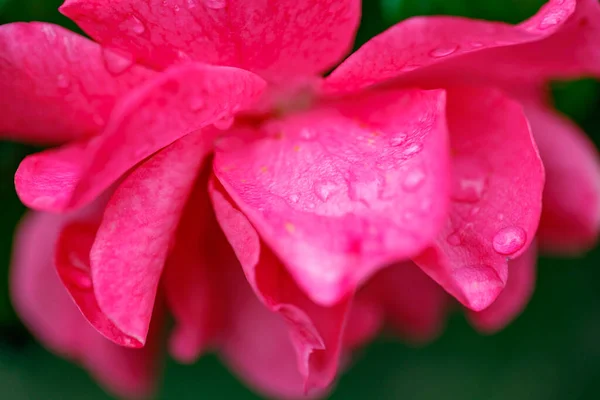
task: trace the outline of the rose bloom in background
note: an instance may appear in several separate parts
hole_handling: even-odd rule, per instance
[[[159,379],[161,340],[168,332],[168,352],[180,362],[193,362],[204,352],[214,350],[246,383],[265,395],[283,398],[325,395],[352,350],[372,340],[386,325],[408,341],[425,342],[439,334],[454,298],[464,307],[472,324],[483,333],[500,330],[523,310],[534,288],[537,249],[571,253],[586,250],[595,244],[600,222],[600,166],[596,150],[575,125],[553,111],[545,85],[551,78],[600,77],[600,3],[595,0],[551,0],[533,17],[517,26],[451,17],[418,17],[403,21],[368,42],[323,79],[320,75],[342,61],[352,44],[362,10],[359,0],[121,0],[67,0],[60,9],[96,42],[49,23],[17,23],[0,26],[0,85],[5,111],[0,122],[4,138],[60,146],[26,157],[14,177],[19,198],[32,210],[18,230],[12,270],[12,301],[26,324],[47,347],[84,365],[106,388],[120,396],[149,395]],[[165,333],[167,312],[174,318],[175,328]]]

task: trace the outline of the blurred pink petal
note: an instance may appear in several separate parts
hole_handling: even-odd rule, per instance
[[[600,161],[596,147],[575,124],[559,114],[541,101],[526,101],[526,112],[546,170],[546,184],[544,189],[542,214],[538,234],[540,247],[545,251],[554,252],[576,252],[589,249],[596,243],[600,226]]]
[[[189,133],[205,127],[251,105],[260,95],[265,85],[261,78],[245,71],[227,67],[217,67],[198,64],[191,64],[171,69],[130,92],[114,109],[107,127],[101,135],[86,142],[68,145],[56,150],[50,150],[29,156],[22,162],[16,174],[15,183],[20,199],[29,207],[40,210],[58,212],[83,206],[91,201],[137,163]],[[215,139],[206,133],[207,143]]]
[[[156,386],[158,367],[155,356],[158,350],[154,342],[141,350],[127,349],[114,344],[100,335],[82,316],[58,278],[53,266],[54,245],[62,225],[73,218],[40,213],[32,213],[25,217],[18,230],[12,267],[11,286],[13,304],[26,325],[43,344],[53,351],[80,363],[109,390],[121,396],[132,397],[148,396]],[[34,244],[36,251],[31,251]]]
[[[449,171],[446,123],[444,115],[445,95],[442,91],[407,90],[403,91],[383,91],[320,107],[279,120],[272,120],[253,135],[261,140],[215,152],[215,173],[231,197],[257,230],[263,239],[281,259],[293,277],[314,302],[329,306],[353,291],[359,283],[387,263],[417,255],[437,234],[446,216]]]
[[[402,78],[402,83],[410,84],[421,80],[428,86],[442,78],[448,82],[468,82],[494,80],[513,82],[517,81],[539,81],[555,77],[577,77],[583,75],[600,76],[600,54],[597,49],[597,44],[600,40],[600,5],[597,0],[551,0],[531,19],[515,26],[497,22],[479,21],[456,17],[415,17],[401,22],[371,40],[352,55],[326,79],[325,86],[329,91],[338,92],[354,91],[386,80]]]
[[[468,316],[471,322],[479,331],[487,333],[494,333],[502,329],[511,322],[524,310],[534,291],[536,274],[536,259],[537,253],[535,244],[532,244],[528,250],[517,258],[509,262],[508,273],[508,280],[505,288],[492,305],[482,311],[478,312],[469,311]]]
[[[414,260],[429,275],[467,307],[477,311],[483,310],[492,303],[506,284],[507,276],[507,257],[516,257],[528,248],[536,233],[541,211],[542,191],[544,183],[544,169],[531,134],[528,123],[520,105],[494,89],[457,87],[449,91],[447,113],[451,142],[453,177],[452,204],[447,221],[432,247]]]
[[[58,26],[42,23],[14,23],[0,26],[0,91],[3,97],[0,125],[0,134],[2,138],[17,139],[21,141],[48,144],[59,143],[96,134],[102,130],[116,101],[134,87],[152,76],[152,72],[130,62],[126,69],[112,74],[106,67],[106,57],[113,57],[113,62],[126,63],[127,59],[118,54],[103,53],[100,46],[81,36]]]
[[[332,67],[350,50],[360,19],[361,0],[280,0],[276,2],[235,0],[174,0],[167,2],[160,0],[126,0],[108,3],[103,0],[67,0],[60,11],[71,18],[88,34],[105,46],[120,48],[133,54],[143,63],[161,69],[173,64],[193,60],[212,64],[235,66],[259,73],[280,78],[321,73]]]

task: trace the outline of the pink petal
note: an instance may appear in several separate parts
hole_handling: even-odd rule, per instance
[[[189,64],[166,72],[133,91],[117,105],[103,134],[88,141],[29,156],[21,164],[16,174],[15,183],[20,198],[28,206],[34,209],[57,212],[82,206],[91,201],[129,169],[157,151],[189,133],[209,125],[253,103],[260,95],[265,85],[261,78],[248,72],[228,67],[216,67],[199,64]],[[205,134],[207,143],[213,139],[207,130]]]
[[[520,105],[494,89],[459,87],[449,91],[447,112],[453,158],[453,184],[451,210],[445,226],[432,247],[414,260],[429,275],[466,306],[476,311],[483,310],[493,302],[505,285],[507,278],[507,259],[516,257],[528,248],[536,232],[540,216],[544,173],[543,166],[532,138],[528,123]]]
[[[181,139],[145,162],[131,173],[117,189],[108,204],[90,253],[91,275],[94,289],[90,296],[95,296],[99,309],[125,335],[142,344],[145,340],[153,310],[157,288],[166,258],[185,205],[190,194],[202,161],[208,150],[201,135],[195,134]]]
[[[13,304],[26,325],[41,342],[54,352],[83,364],[100,383],[115,394],[128,397],[149,395],[154,389],[156,378],[155,346],[149,346],[142,350],[125,349],[112,343],[104,338],[91,327],[78,310],[55,273],[52,261],[55,241],[62,225],[71,217],[57,216],[49,214],[35,213],[26,217],[19,228],[16,239],[11,281]],[[30,250],[35,246],[35,251]]]
[[[3,98],[0,122],[0,135],[4,138],[47,144],[56,143],[92,135],[101,131],[117,99],[132,88],[152,76],[152,72],[134,64],[118,54],[105,52],[96,44],[81,36],[57,26],[43,23],[14,23],[0,26],[0,90]],[[107,60],[116,63],[128,63],[125,68],[115,71],[107,68]]]
[[[60,11],[77,22],[84,31],[104,45],[120,48],[131,52],[141,61],[158,68],[164,68],[174,63],[195,60],[213,64],[235,66],[271,76],[290,77],[320,73],[334,66],[350,48],[359,22],[361,5],[359,0],[297,0],[259,1],[250,2],[243,0],[172,0],[168,1],[156,0],[107,2],[103,0],[67,0]]]
[[[450,302],[447,293],[434,281],[424,273],[413,262],[407,262],[386,267],[376,274],[367,284],[363,292],[359,294],[358,298],[367,296],[373,298],[381,305],[386,319],[393,329],[409,341],[420,343],[430,341],[439,335],[443,329]]]
[[[206,188],[210,168],[205,168],[187,204],[180,222],[173,247],[166,264],[163,279],[167,301],[177,325],[171,335],[169,345],[171,354],[179,361],[189,363],[195,361],[206,348],[214,343],[222,329],[226,312],[225,286],[223,270],[229,270],[233,266],[239,268],[239,263],[216,221]]]
[[[302,292],[276,257],[260,240],[257,233],[244,214],[236,208],[216,179],[210,182],[209,190],[218,220],[242,265],[246,277],[254,291],[268,309],[278,314],[286,323],[291,341],[296,354],[297,370],[301,379],[296,381],[296,373],[284,367],[280,370],[282,382],[277,382],[277,375],[259,376],[266,372],[262,369],[250,372],[246,370],[253,357],[246,358],[246,354],[240,354],[236,362],[243,363],[240,367],[245,370],[251,380],[256,380],[257,384],[265,385],[266,390],[277,390],[287,397],[300,391],[321,390],[330,385],[336,375],[341,347],[344,323],[350,303],[349,298],[344,298],[336,305],[329,307],[323,307],[314,303]],[[246,328],[249,335],[255,336],[258,326],[254,322]],[[279,369],[278,364],[269,358],[261,360],[263,364],[270,360],[269,368],[274,371]],[[271,344],[270,336],[262,336],[258,330],[258,337],[247,338],[252,341],[266,339]],[[273,345],[280,346],[279,341],[273,340]],[[272,354],[270,350],[265,350],[265,355]],[[266,385],[278,385],[272,387]]]
[[[525,308],[533,293],[536,275],[536,246],[532,245],[528,250],[519,257],[509,262],[509,274],[507,283],[505,288],[492,305],[480,312],[469,311],[468,316],[471,322],[479,331],[487,333],[494,333],[501,330],[520,314]]]
[[[589,249],[596,243],[600,226],[600,161],[597,148],[576,125],[540,101],[534,102],[527,101],[526,112],[546,170],[546,185],[544,189],[543,208],[538,235],[540,245],[544,250],[552,252],[575,252]]]
[[[428,245],[438,232],[446,217],[448,185],[448,156],[446,123],[443,113],[445,98],[444,91],[411,90],[379,92],[328,105],[267,123],[254,136],[263,138],[237,148],[219,146],[215,158],[215,173],[227,191],[264,240],[282,260],[293,277],[314,302],[324,305],[336,303],[382,265],[416,255]]]
[[[587,74],[600,76],[600,55],[597,44],[600,40],[600,5],[597,0],[551,0],[531,19],[519,25],[514,26],[496,22],[479,21],[453,17],[419,17],[409,19],[398,24],[371,40],[350,57],[327,78],[325,86],[329,91],[344,92],[356,90],[389,79],[398,78],[407,83],[423,82],[428,87],[438,80],[472,82],[476,80],[526,81],[546,79],[552,77],[575,77]]]

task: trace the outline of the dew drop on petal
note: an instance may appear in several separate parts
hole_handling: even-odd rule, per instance
[[[67,75],[63,74],[59,74],[57,77],[57,86],[62,89],[65,89],[69,87],[70,83],[69,77]]]
[[[425,172],[420,168],[415,168],[407,173],[402,185],[406,191],[412,192],[416,190],[421,187],[425,180],[426,176]]]
[[[225,8],[226,4],[226,0],[204,0],[204,5],[205,3],[206,7],[217,10]]]
[[[103,58],[106,69],[113,75],[118,75],[123,73],[129,69],[134,63],[133,56],[129,54],[116,50],[103,48],[102,51]]]
[[[190,109],[193,111],[198,111],[202,109],[206,104],[205,100],[203,96],[192,97],[190,104]]]
[[[453,189],[452,195],[452,199],[459,202],[472,203],[478,202],[482,197],[486,184],[484,179],[476,178],[465,178],[458,180]]]
[[[461,243],[461,239],[459,234],[457,233],[459,232],[453,232],[447,237],[447,241],[450,245],[455,246],[459,246]]]
[[[436,58],[440,58],[448,56],[454,53],[458,50],[459,46],[457,45],[450,45],[448,46],[444,46],[438,47],[432,50],[429,54],[432,57]]]
[[[390,145],[394,147],[396,147],[400,146],[406,142],[407,136],[405,133],[401,133],[396,135],[390,139]]]
[[[213,124],[217,129],[222,130],[227,130],[232,127],[232,126],[234,122],[234,117],[232,116],[226,116],[214,122]]]
[[[525,231],[523,228],[515,226],[511,226],[502,229],[496,233],[492,241],[494,250],[498,253],[504,255],[508,255],[513,254],[522,249],[526,242],[527,236]]]
[[[307,141],[312,140],[314,140],[317,136],[316,132],[314,130],[307,128],[302,128],[299,134],[302,139]]]
[[[145,27],[143,23],[137,17],[133,16],[130,19],[130,28],[132,32],[139,35],[145,32]]]
[[[336,183],[328,181],[321,181],[314,184],[314,191],[317,196],[321,201],[326,202],[331,196],[335,192],[336,192],[339,186]]]
[[[419,143],[415,143],[406,148],[405,152],[404,150],[404,155],[407,156],[412,156],[418,153],[422,150],[422,145]]]
[[[293,194],[289,196],[289,200],[293,203],[298,203],[299,199],[299,195],[295,194]]]

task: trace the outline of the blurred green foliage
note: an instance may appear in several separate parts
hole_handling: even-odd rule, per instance
[[[476,334],[458,312],[452,317],[442,338],[425,348],[411,348],[392,340],[382,339],[356,356],[354,365],[341,379],[332,399],[387,399],[436,400],[441,399],[486,400],[592,400],[600,398],[600,269],[600,251],[596,250],[584,258],[564,260],[542,258],[539,263],[539,281],[535,296],[524,314],[502,333],[489,337]],[[21,159],[35,149],[21,144],[0,142],[0,324],[0,398],[5,400],[44,399],[105,399],[109,398],[87,377],[84,371],[46,352],[27,335],[10,306],[7,281],[12,232],[24,210],[14,192],[12,177]],[[357,46],[396,22],[414,15],[448,14],[516,23],[534,13],[544,0],[363,0],[363,22],[358,35]],[[161,399],[253,399],[258,398],[227,372],[215,356],[208,356],[193,366],[183,366],[167,361]],[[575,120],[598,142],[600,138],[600,84],[592,79],[568,83],[558,82],[553,85],[557,107]],[[73,24],[56,11],[62,0],[0,0],[0,22],[40,20],[58,23],[71,29],[76,29]]]

